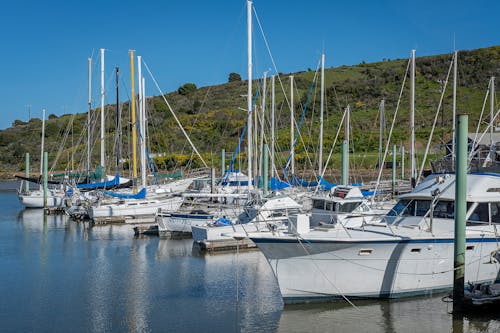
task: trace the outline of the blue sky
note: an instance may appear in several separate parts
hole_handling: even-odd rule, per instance
[[[32,117],[41,117],[41,108],[46,108],[48,114],[85,112],[87,100],[87,58],[94,54],[93,105],[99,105],[99,48],[106,48],[106,104],[115,102],[114,80],[111,76],[115,66],[119,66],[123,75],[121,89],[122,101],[130,94],[128,49],[135,49],[148,65],[165,93],[174,90],[185,82],[193,82],[200,87],[227,82],[228,73],[235,71],[246,77],[246,0],[190,1],[114,0],[58,1],[11,0],[2,4],[0,15],[2,80],[0,86],[2,104],[0,122],[0,129],[9,127],[15,119],[27,120],[29,104]],[[500,4],[495,1],[403,1],[383,0],[379,1],[255,0],[254,5],[269,43],[279,71],[286,73],[315,67],[322,51],[326,54],[326,67],[376,61],[408,57],[411,49],[415,47],[418,56],[452,52],[455,43],[456,49],[472,49],[500,44],[497,16],[500,11]],[[272,66],[260,33],[254,20],[254,33],[255,39],[254,76],[259,76]],[[146,76],[147,95],[159,95],[152,81]]]

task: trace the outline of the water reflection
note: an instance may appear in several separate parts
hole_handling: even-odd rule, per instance
[[[21,210],[15,194],[0,194],[0,208],[6,211],[0,222],[0,266],[3,270],[2,275],[0,313],[3,331],[70,331],[74,332],[131,331],[160,331],[183,332],[205,331],[238,332],[351,332],[463,332],[500,332],[500,322],[495,315],[471,316],[455,319],[449,314],[451,307],[441,301],[441,296],[385,301],[355,301],[356,309],[342,302],[308,306],[283,306],[275,278],[264,257],[259,251],[201,255],[193,248],[192,239],[172,240],[155,237],[134,237],[131,225],[104,225],[92,226],[87,223],[70,221],[66,216],[43,216],[42,210]]]
[[[497,315],[485,316],[481,319],[472,317],[455,317],[450,313],[451,309],[450,305],[442,301],[442,295],[435,296],[411,298],[400,300],[355,301],[356,309],[345,302],[331,303],[319,305],[287,305],[282,313],[279,324],[279,332],[302,332],[307,331],[322,332],[327,331],[352,332],[455,332],[500,332],[500,322]]]

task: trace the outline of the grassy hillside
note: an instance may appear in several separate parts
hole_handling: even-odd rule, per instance
[[[380,99],[385,98],[387,127],[390,126],[407,66],[409,60],[403,59],[325,69],[326,102],[324,151],[328,152],[332,146],[344,108],[349,104],[352,112],[351,120],[352,146],[353,156],[351,162],[352,167],[369,169],[375,167],[378,153],[378,120]],[[246,107],[246,82],[242,81],[206,87],[182,94],[176,91],[166,94],[167,99],[197,147],[209,164],[220,165],[220,149],[233,152],[245,123],[246,113],[240,109]],[[459,52],[457,112],[470,114],[470,131],[474,130],[477,124],[490,77],[500,77],[500,45],[489,48]],[[150,153],[167,153],[155,160],[161,169],[169,170],[189,166],[201,166],[201,162],[191,156],[191,149],[167,108],[161,96],[147,98]],[[422,152],[426,144],[439,101],[441,89],[450,65],[451,54],[416,58],[416,125],[417,145]],[[50,161],[55,161],[58,154],[56,169],[60,170],[81,168],[86,158],[86,114],[56,116],[52,115],[46,123],[46,145]],[[12,127],[0,132],[0,171],[10,174],[24,170],[24,154],[30,152],[33,170],[38,170],[40,154],[41,119],[33,118],[27,123],[16,120]],[[297,146],[297,160],[300,168],[314,168],[318,143],[319,109],[319,79],[313,87],[301,133],[302,137]],[[288,74],[281,74],[276,86],[276,106],[277,148],[280,152],[277,164],[282,168],[289,149],[289,108],[283,94],[290,95]],[[449,82],[433,143],[434,154],[439,154],[439,144],[450,139],[452,119],[452,83]],[[409,89],[407,80],[393,134],[393,143],[408,147]],[[294,74],[296,87],[295,115],[298,123],[315,73],[309,70]],[[107,144],[108,160],[114,161],[115,128],[114,124],[115,106],[111,105],[105,108],[107,116]],[[123,148],[125,157],[130,156],[130,132],[129,103],[123,103]],[[98,125],[94,125],[93,158],[96,165],[99,158]],[[331,165],[333,169],[339,165],[338,156],[334,155]],[[239,167],[244,167],[245,158],[243,154]],[[100,110],[95,108],[93,117],[98,117]],[[257,79],[254,83],[254,93],[259,83]],[[67,131],[67,140],[62,139]]]

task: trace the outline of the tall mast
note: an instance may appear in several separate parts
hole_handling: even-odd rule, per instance
[[[44,146],[45,128],[45,116],[46,110],[44,109],[42,109],[42,129],[41,142],[40,169],[40,175],[44,174],[43,173],[43,160]]]
[[[318,172],[320,176],[322,175],[323,151],[323,124],[324,118],[323,120],[324,110],[324,72],[325,60],[325,56],[323,53],[321,56],[321,90],[320,95],[321,93],[320,100],[320,121],[319,144],[319,151],[318,168]]]
[[[382,168],[383,152],[383,140],[385,125],[385,101],[386,100],[382,99],[380,105],[380,115],[379,136],[379,168]]]
[[[293,78],[294,80],[293,74],[290,78],[291,101],[290,108],[290,146],[291,172],[292,176],[295,172],[294,153],[294,89]]]
[[[91,138],[92,134],[91,129],[91,116],[92,94],[91,90],[92,72],[92,59],[88,57],[88,104],[87,127],[87,178],[91,177],[90,176],[91,160]]]
[[[415,146],[415,127],[414,123],[415,103],[415,50],[411,50],[411,78],[410,83],[411,87],[410,102],[410,169],[411,167],[410,174],[412,187],[414,187],[416,183],[416,169]]]
[[[271,177],[274,177],[275,163],[274,165],[275,151],[275,78],[274,74],[271,78],[272,92],[271,99]]]
[[[490,145],[490,160],[492,164],[494,160],[495,146],[495,144],[493,136],[494,130],[494,110],[495,106],[494,104],[495,82],[495,77],[491,77],[490,92]]]
[[[457,78],[457,51],[454,51],[453,64],[453,94],[452,115],[452,165],[454,165],[455,159],[455,136],[456,126],[455,122],[456,112],[456,100]]]
[[[104,49],[102,48],[100,49],[101,53],[101,133],[100,137],[101,145],[101,152],[100,165],[102,166],[104,173],[105,171],[105,143],[104,139],[105,135],[105,123],[104,100],[105,95],[104,88]]]
[[[345,181],[344,185],[347,185],[349,180],[349,155],[350,135],[350,105],[347,105],[346,112],[345,132],[346,150],[346,154],[345,158],[346,160],[345,167],[346,165],[345,176]]]
[[[119,102],[119,67],[116,67],[116,77],[115,75],[116,80],[115,85],[116,83],[116,119],[117,139],[116,160],[116,170],[118,173],[121,156],[122,135],[121,122],[121,112]]]
[[[142,77],[141,90],[142,88],[141,105],[141,139],[142,137],[141,144],[141,155],[142,157],[141,162],[142,180],[142,184],[144,188],[147,186],[147,165],[146,161],[147,157],[146,152],[146,118],[145,113],[146,115],[145,104],[145,79],[146,78]]]
[[[247,102],[247,109],[248,113],[247,122],[247,139],[248,175],[248,190],[250,191],[252,188],[252,179],[253,181],[252,172],[252,141],[253,137],[252,132],[252,120],[251,116],[252,112],[252,0],[247,0],[247,39],[248,43],[247,47],[248,67],[248,79]]]
[[[134,50],[129,50],[130,61],[131,75],[131,102],[130,100],[131,108],[131,115],[132,137],[133,163],[133,176],[134,182],[137,177],[137,149],[136,145],[137,137],[136,139],[137,134],[136,125],[135,102],[135,81],[134,74],[135,76],[134,61]]]
[[[263,157],[264,151],[263,153],[264,147],[264,129],[265,121],[264,123],[265,118],[266,96],[267,72],[266,70],[263,74],[263,87],[261,103],[261,109],[260,130],[260,142],[259,147],[260,149],[259,176],[261,180],[263,177]]]
[[[139,137],[140,157],[141,175],[141,179],[142,187],[145,187],[144,179],[143,175],[145,174],[145,170],[143,166],[144,156],[143,143],[144,139],[143,122],[143,113],[142,106],[143,108],[142,97],[143,99],[142,92],[143,94],[142,87],[142,65],[141,61],[142,57],[137,55],[138,87],[138,118]]]

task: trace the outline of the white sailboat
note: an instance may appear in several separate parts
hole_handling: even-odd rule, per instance
[[[38,190],[30,191],[22,191],[22,183],[21,187],[18,193],[18,197],[21,203],[26,208],[62,207],[64,204],[64,191],[55,189],[47,189],[47,195],[46,206],[44,206],[44,191],[41,184]],[[40,175],[44,174],[43,173],[43,157],[44,147],[45,125],[45,108],[42,111],[42,128],[40,164]]]

